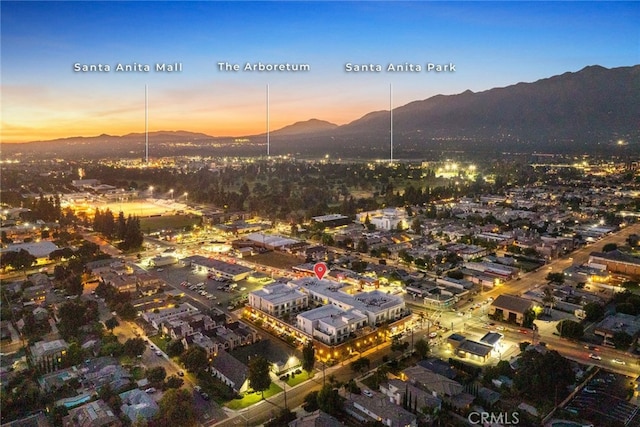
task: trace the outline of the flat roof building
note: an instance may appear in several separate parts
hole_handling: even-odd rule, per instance
[[[182,260],[183,263],[188,264],[200,270],[206,270],[207,272],[229,280],[238,281],[247,278],[253,271],[252,269],[238,264],[233,264],[197,255],[195,256],[187,257]]]
[[[514,295],[502,294],[497,297],[492,303],[490,307],[490,311],[489,315],[496,317],[502,317],[503,320],[521,325],[524,320],[524,315],[533,305],[532,301]]]
[[[270,315],[276,317],[280,317],[287,313],[294,313],[305,309],[308,305],[308,296],[300,291],[293,285],[281,283],[276,283],[265,286],[261,289],[249,293],[249,305]]]
[[[355,309],[367,316],[369,325],[374,326],[386,321],[393,321],[402,318],[406,314],[404,298],[397,296],[388,294],[378,290],[367,292],[360,292],[348,293],[352,288],[341,283],[324,279],[322,280],[312,277],[307,277],[288,282],[291,284],[298,287],[301,291],[309,295],[309,300],[324,304],[331,304],[340,308],[345,311]]]
[[[299,314],[296,319],[298,329],[329,345],[339,344],[347,340],[350,335],[367,324],[367,317],[359,311],[355,309],[344,310],[333,305],[327,305]]]

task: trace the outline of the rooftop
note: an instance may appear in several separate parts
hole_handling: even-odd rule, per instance
[[[462,342],[458,348],[458,350],[463,351],[467,353],[482,357],[485,357],[489,355],[493,349],[493,347],[489,345],[469,340],[464,340],[466,341]]]
[[[513,295],[505,294],[501,294],[492,302],[491,306],[501,309],[517,313],[524,313],[532,307],[532,301]]]
[[[306,297],[306,295],[299,291],[294,287],[288,284],[276,283],[266,286],[250,293],[274,304],[278,304],[300,298]]]
[[[320,280],[314,277],[307,277],[291,281],[290,284],[297,286],[309,293],[310,292],[321,295],[329,300],[336,302],[344,309],[353,308],[357,309],[364,313],[369,312],[373,313],[383,311],[396,306],[404,304],[404,300],[400,297],[388,294],[378,290],[367,292],[360,292],[353,295],[344,292],[351,287],[338,282],[324,279]]]

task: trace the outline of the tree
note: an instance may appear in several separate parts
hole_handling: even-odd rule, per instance
[[[85,356],[85,351],[79,344],[79,343],[74,341],[70,343],[68,348],[63,362],[64,366],[68,367],[80,364],[84,360]]]
[[[559,285],[563,283],[564,283],[564,274],[562,273],[548,273],[547,277],[546,275],[546,280],[552,283],[558,284]]]
[[[392,342],[391,346],[391,350],[394,352],[403,352],[407,350],[409,346],[409,342],[402,342],[399,338],[395,337]]]
[[[313,412],[319,409],[317,399],[319,391],[313,391],[311,392],[305,396],[303,405],[303,409],[308,412]]]
[[[528,328],[533,328],[534,326],[534,319],[535,321],[537,315],[536,314],[534,310],[530,308],[524,312],[522,324],[523,327]]]
[[[122,354],[123,350],[123,345],[116,340],[116,341],[104,343],[103,344],[100,350],[100,354],[103,356],[107,356],[118,357]]]
[[[428,354],[430,350],[430,348],[429,344],[425,339],[421,338],[415,342],[414,347],[415,351],[417,352],[420,357],[424,359]]]
[[[339,395],[338,390],[334,388],[329,384],[325,384],[322,388],[318,393],[317,398],[317,402],[319,409],[325,412],[330,414],[335,415],[341,410],[342,406],[342,401]]]
[[[353,371],[356,372],[362,372],[368,369],[369,369],[370,364],[370,360],[367,358],[360,358],[350,363],[350,365]]]
[[[164,367],[160,366],[156,366],[151,368],[147,370],[146,375],[147,379],[152,383],[159,383],[163,382],[166,376],[166,371]]]
[[[555,297],[553,293],[553,290],[548,286],[547,286],[543,289],[543,293],[542,302],[545,308],[545,313],[550,314],[553,307],[555,303]]]
[[[206,352],[202,347],[196,346],[195,345],[190,347],[187,351],[182,354],[181,359],[182,362],[188,371],[196,373],[203,371],[208,365],[208,360]]]
[[[159,410],[157,417],[160,425],[180,427],[190,427],[196,424],[196,418],[194,410],[192,397],[189,392],[183,389],[170,389],[164,393],[163,397],[159,400]]]
[[[623,331],[615,332],[612,338],[612,341],[616,349],[627,350],[633,341],[633,337],[625,332]]]
[[[127,340],[124,344],[123,349],[124,354],[130,357],[135,357],[143,354],[146,348],[145,341],[141,338],[132,338]]]
[[[172,340],[167,344],[166,348],[166,352],[168,356],[173,357],[180,356],[184,351],[184,346],[181,340]]]
[[[168,377],[164,385],[164,389],[175,389],[179,388],[184,384],[184,380],[177,376],[173,375]]]
[[[314,369],[315,359],[315,350],[312,341],[309,341],[303,349],[302,354],[302,368],[306,371],[309,376]]]
[[[609,252],[617,250],[617,244],[613,243],[607,243],[609,244],[605,244],[602,249],[603,252]]]
[[[18,250],[20,251],[8,251],[4,253],[0,260],[2,262],[2,266],[9,266],[16,270],[25,270],[29,267],[36,263],[36,257],[32,255],[27,251],[23,249]]]
[[[137,311],[133,305],[129,302],[127,302],[116,307],[116,311],[119,316],[124,320],[133,320],[135,319],[137,315]]]
[[[584,330],[583,326],[579,323],[571,320],[564,320],[559,322],[556,328],[562,337],[565,337],[575,339],[580,339],[584,334]]]
[[[264,397],[264,391],[268,389],[271,385],[270,370],[270,364],[263,356],[256,356],[249,361],[249,371],[248,375],[249,381],[249,385],[253,390],[261,392],[263,399]]]
[[[599,321],[604,317],[605,311],[604,307],[600,304],[595,302],[589,302],[584,307],[585,315],[585,319],[592,322]]]
[[[118,325],[119,327],[119,323],[116,317],[111,317],[104,322],[106,329],[110,331],[111,333]]]
[[[357,251],[361,253],[367,253],[368,251],[368,245],[365,239],[361,238],[358,242],[356,248]]]
[[[553,404],[555,399],[555,391],[562,392],[575,381],[575,375],[572,368],[571,362],[564,358],[556,350],[550,350],[543,354],[536,351],[528,351],[521,354],[519,368],[514,377],[514,386],[516,390],[535,402],[540,403]]]
[[[416,234],[421,234],[422,230],[422,221],[417,217],[413,219],[411,226],[411,230]]]

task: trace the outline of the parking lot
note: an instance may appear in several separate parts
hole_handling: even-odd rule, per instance
[[[194,271],[189,267],[184,267],[176,264],[172,266],[166,266],[155,272],[171,286],[208,308],[216,308],[226,312],[236,309],[241,306],[248,296],[248,293],[260,288],[273,280],[261,273],[255,273],[247,279],[235,282],[218,280],[208,277],[207,273]]]
[[[569,412],[584,418],[598,426],[621,426],[636,427],[640,426],[640,419],[639,408],[626,400],[631,379],[622,375],[601,371],[574,397],[564,409]]]

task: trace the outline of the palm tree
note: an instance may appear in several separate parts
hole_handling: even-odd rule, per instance
[[[553,294],[552,288],[548,286],[543,289],[543,295],[542,300],[545,310],[545,314],[550,314],[555,304],[555,297]]]

